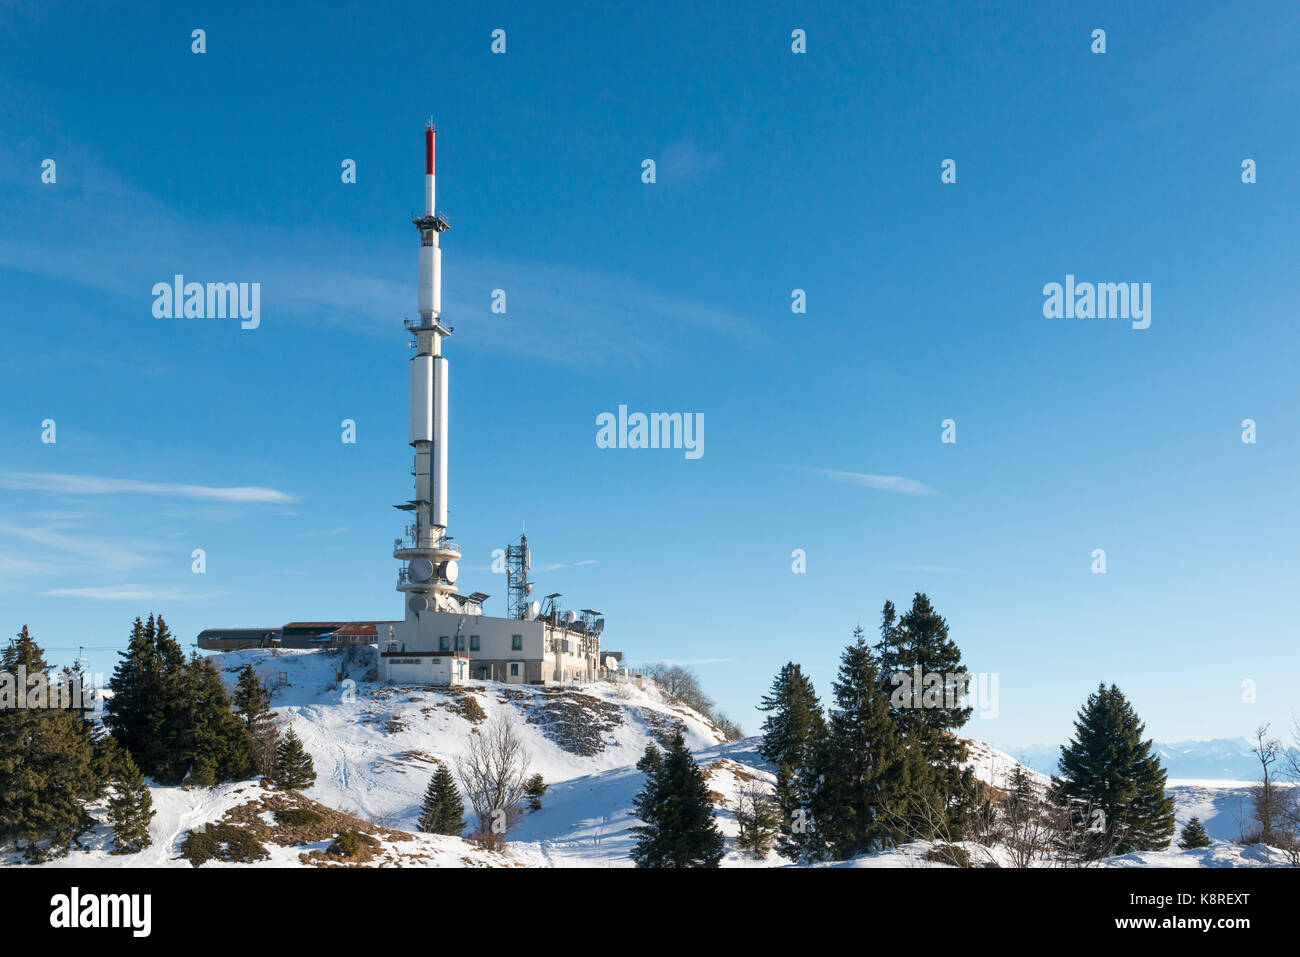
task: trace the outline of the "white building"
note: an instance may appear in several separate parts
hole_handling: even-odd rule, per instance
[[[594,680],[603,675],[600,656],[600,638],[580,620],[566,624],[558,613],[547,618],[520,619],[428,611],[389,626],[392,634],[379,642],[379,679],[396,683],[457,684],[468,678],[530,684]]]

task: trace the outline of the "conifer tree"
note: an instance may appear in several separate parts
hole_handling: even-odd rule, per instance
[[[633,828],[633,832],[646,836],[657,834],[661,802],[663,755],[652,741],[647,746],[642,756],[636,763],[636,768],[645,774],[645,783],[633,800],[633,815],[643,823],[639,826]]]
[[[941,829],[948,836],[959,836],[967,814],[970,796],[976,792],[972,771],[961,767],[967,757],[965,742],[955,733],[970,719],[973,709],[966,704],[966,693],[969,677],[956,644],[949,638],[947,621],[939,615],[925,594],[916,592],[910,609],[899,618],[892,602],[886,602],[882,612],[881,637],[876,646],[883,682],[890,687],[891,712],[899,730],[900,754],[912,796],[902,818],[908,836],[930,839]]]
[[[291,726],[277,749],[277,757],[275,771],[275,783],[282,788],[291,789],[299,789],[313,785],[316,778],[312,758]]]
[[[892,834],[898,814],[902,811],[908,783],[899,753],[899,737],[877,660],[866,642],[861,627],[854,630],[855,641],[844,650],[834,689],[835,706],[831,711],[824,745],[816,754],[810,807],[813,835],[807,850],[816,857],[828,853],[840,860],[874,849]]]
[[[253,760],[246,726],[232,711],[230,700],[218,671],[211,659],[194,654],[181,676],[185,697],[185,709],[180,717],[178,749],[186,770],[186,782],[198,786],[211,786],[220,781],[242,779],[253,773]]]
[[[646,786],[635,800],[634,807],[643,824],[632,829],[639,837],[631,855],[637,867],[687,868],[719,866],[725,846],[724,838],[717,830],[707,785],[679,730],[675,733],[666,756],[657,757],[658,751],[648,749],[638,767],[644,762],[647,779]]]
[[[641,758],[636,762],[636,768],[649,776],[662,767],[662,753],[653,743],[649,743]]]
[[[1165,773],[1157,757],[1151,753],[1151,740],[1143,740],[1144,726],[1129,702],[1115,684],[1107,688],[1103,682],[1082,707],[1075,722],[1075,735],[1068,746],[1063,746],[1058,768],[1062,777],[1055,782],[1054,795],[1089,821],[1089,856],[1100,856],[1110,852],[1122,854],[1137,850],[1160,850],[1168,847],[1175,830],[1173,797],[1165,794]]]
[[[114,854],[132,854],[147,848],[152,843],[149,831],[150,822],[156,813],[153,809],[150,791],[142,774],[128,752],[118,751],[118,767],[113,780],[113,791],[109,799],[109,818],[113,828],[115,845]]]
[[[101,790],[94,743],[79,711],[50,706],[49,670],[42,651],[25,627],[0,655],[0,667],[15,682],[20,665],[25,671],[25,688],[14,687],[6,693],[0,711],[0,846],[11,846],[22,851],[32,863],[63,854],[93,822],[85,807]]]
[[[1198,817],[1194,816],[1189,820],[1180,833],[1179,847],[1186,850],[1201,848],[1211,846],[1212,842]]]
[[[37,673],[48,673],[49,667],[39,646],[29,633],[28,626],[24,624],[15,638],[10,639],[9,643],[0,654],[0,670],[15,675],[21,665],[29,675]]]
[[[775,765],[788,764],[792,770],[803,767],[808,741],[822,720],[821,707],[810,680],[804,675],[799,665],[789,661],[773,680],[770,692],[761,699],[759,710],[768,712],[762,726],[763,739],[759,749],[762,756]]]
[[[452,776],[445,764],[440,764],[431,779],[425,793],[419,824],[420,830],[431,833],[460,836],[465,829],[464,807]]]
[[[254,772],[263,777],[273,776],[279,734],[270,705],[270,692],[259,678],[250,664],[241,670],[233,700],[235,712],[242,722],[247,734],[250,755]]]
[[[163,783],[179,783],[188,769],[188,761],[183,751],[187,710],[184,682],[184,655],[161,618],[150,615],[146,622],[136,617],[129,643],[115,669],[109,685],[113,693],[105,703],[104,723],[118,743],[130,753],[143,773]]]
[[[542,809],[542,798],[548,789],[548,786],[540,773],[536,773],[529,780],[526,786],[525,793],[528,798],[528,806],[531,811],[537,811]]]
[[[761,700],[760,709],[769,713],[763,724],[763,740],[759,750],[762,755],[777,766],[777,782],[774,797],[779,816],[778,843],[782,854],[794,859],[803,853],[811,833],[807,823],[813,782],[811,765],[823,742],[826,726],[822,708],[811,683],[798,664],[791,662],[785,665],[774,679],[769,693]]]
[[[776,844],[778,829],[781,822],[778,806],[772,798],[752,781],[742,786],[736,801],[734,812],[739,831],[736,841],[737,846],[761,857],[767,854]]]

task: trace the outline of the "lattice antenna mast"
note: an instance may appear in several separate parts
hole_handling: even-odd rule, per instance
[[[522,534],[519,539],[506,547],[506,561],[508,618],[521,619],[526,617],[533,586],[528,579],[528,572],[531,567],[531,558],[526,536]]]

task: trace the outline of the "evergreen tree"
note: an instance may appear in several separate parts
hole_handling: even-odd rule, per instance
[[[761,699],[759,710],[768,712],[762,726],[763,739],[759,747],[760,754],[774,765],[788,764],[792,769],[803,767],[807,745],[810,737],[822,719],[821,707],[810,680],[803,674],[800,665],[790,662],[785,665],[773,680],[770,692]]]
[[[1007,782],[1007,808],[1009,812],[1018,811],[1035,803],[1037,798],[1032,778],[1026,772],[1023,766],[1017,764],[1009,776]]]
[[[20,665],[30,675],[37,673],[48,673],[49,667],[39,646],[29,633],[27,625],[23,625],[18,633],[0,654],[0,670],[16,676]]]
[[[653,742],[647,744],[646,750],[636,763],[636,768],[645,774],[645,783],[633,800],[633,815],[643,822],[640,826],[632,828],[634,833],[649,835],[657,832],[661,807],[661,782],[664,762],[662,753]]]
[[[291,789],[299,789],[313,785],[317,777],[312,759],[291,726],[278,747],[275,771],[275,783],[282,788]]]
[[[636,768],[649,776],[653,773],[658,771],[662,766],[662,753],[653,743],[649,743],[641,758],[639,758],[636,764]]]
[[[899,734],[891,714],[888,695],[877,662],[859,627],[854,642],[844,650],[834,688],[835,706],[831,712],[825,741],[815,758],[810,808],[813,838],[806,847],[815,857],[827,853],[841,860],[876,848],[893,833],[909,782],[899,755]]]
[[[1198,818],[1194,816],[1189,820],[1180,833],[1179,847],[1186,850],[1201,848],[1211,846],[1212,842]]]
[[[884,604],[877,652],[883,681],[891,688],[890,700],[900,739],[900,754],[912,797],[903,818],[908,837],[931,839],[941,830],[946,836],[959,836],[976,789],[972,771],[961,766],[967,757],[966,744],[956,733],[969,719],[973,711],[965,702],[969,677],[956,644],[949,638],[947,621],[937,613],[926,595],[916,592],[911,608],[899,618],[891,601]]]
[[[25,626],[0,656],[3,683],[9,686],[0,692],[0,846],[11,846],[23,851],[28,860],[35,862],[62,854],[94,822],[84,808],[100,792],[102,784],[91,734],[79,711],[48,706],[51,700],[48,667],[41,650]],[[17,687],[18,666],[25,669],[25,687]]]
[[[548,789],[541,774],[537,773],[529,779],[525,791],[528,798],[528,806],[531,811],[542,810],[542,798]]]
[[[184,655],[163,620],[150,615],[146,622],[136,617],[129,643],[114,671],[110,686],[113,693],[105,703],[104,723],[118,743],[130,753],[143,773],[163,783],[178,784],[187,772],[188,763],[182,747],[187,709],[184,685]]]
[[[270,705],[270,692],[256,674],[250,664],[241,670],[233,700],[235,712],[242,722],[246,731],[253,770],[262,777],[273,776],[279,734]]]
[[[722,857],[725,843],[714,822],[712,804],[704,777],[685,745],[683,734],[679,730],[673,738],[666,756],[657,757],[658,751],[651,746],[638,766],[644,763],[647,777],[646,785],[636,799],[634,807],[643,824],[632,829],[639,836],[631,856],[638,867],[684,868],[689,867],[717,867]]]
[[[736,842],[737,847],[751,852],[761,857],[765,855],[775,846],[781,819],[777,803],[752,781],[741,788],[734,809],[739,832]]]
[[[1165,773],[1157,757],[1151,753],[1151,740],[1143,740],[1144,726],[1121,691],[1113,683],[1108,689],[1102,683],[1081,709],[1075,722],[1075,737],[1062,751],[1059,766],[1061,777],[1053,790],[1059,801],[1069,804],[1089,825],[1089,855],[1098,856],[1111,852],[1122,854],[1135,850],[1162,850],[1170,844],[1175,828],[1173,797],[1165,794]]]
[[[445,764],[440,764],[431,779],[425,793],[419,824],[420,830],[431,833],[460,836],[465,829],[464,807],[452,776]]]
[[[186,704],[179,721],[178,750],[186,771],[186,784],[209,787],[223,780],[238,780],[249,776],[253,771],[253,760],[247,731],[244,724],[234,713],[219,672],[211,659],[194,654],[181,676]]]
[[[117,770],[113,782],[113,792],[109,799],[109,817],[114,833],[115,847],[114,854],[135,854],[151,845],[149,825],[156,812],[153,810],[150,791],[140,770],[127,752],[120,750]]]

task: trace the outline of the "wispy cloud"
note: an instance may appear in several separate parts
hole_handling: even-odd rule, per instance
[[[0,553],[0,573],[7,574],[51,574],[57,571],[56,567],[50,563],[14,558]]]
[[[68,534],[58,526],[22,527],[24,526],[0,525],[0,535],[11,535],[58,552],[68,557],[61,560],[59,566],[64,574],[83,563],[88,563],[102,570],[121,571],[139,566],[149,559],[132,545],[98,539],[82,532]],[[49,562],[37,563],[37,567],[25,569],[29,572],[39,573],[52,567]]]
[[[799,471],[815,474],[834,481],[880,490],[916,495],[930,495],[939,494],[936,490],[919,481],[901,476],[870,474],[825,468],[799,467]]]
[[[597,560],[586,560],[582,561],[569,563],[548,563],[536,566],[533,566],[532,570],[538,572],[551,572],[570,567],[577,567],[597,564]]]
[[[160,588],[136,584],[122,584],[109,586],[58,589],[41,592],[41,596],[54,597],[64,597],[109,600],[157,601],[198,600],[214,597],[212,594],[187,593],[173,588]]]
[[[101,495],[129,493],[168,497],[239,503],[293,503],[296,499],[276,489],[257,487],[222,487],[167,483],[146,482],[137,480],[49,473],[0,473],[0,487],[11,490],[40,491],[69,495]]]
[[[670,184],[695,178],[713,172],[722,166],[722,157],[720,153],[702,151],[691,141],[679,141],[671,144],[663,149],[656,163],[656,180]]]
[[[212,220],[200,224],[87,156],[71,153],[85,175],[57,191],[34,191],[26,185],[28,152],[0,142],[0,206],[12,213],[13,230],[0,231],[0,267],[82,284],[136,301],[142,321],[165,322],[151,318],[153,284],[181,272],[194,281],[245,279],[262,283],[263,323],[286,321],[334,324],[360,334],[390,336],[401,333],[396,320],[410,308],[410,279],[395,251],[406,246],[356,248],[355,236],[324,233],[317,229],[250,227],[238,222]],[[447,314],[464,317],[456,336],[467,349],[511,354],[569,366],[612,363],[643,364],[656,361],[664,335],[698,329],[721,335],[742,346],[754,340],[755,320],[733,305],[744,291],[721,288],[711,302],[683,297],[654,284],[561,262],[467,257],[457,259],[457,282],[444,301]],[[662,179],[690,178],[715,167],[720,159],[686,144],[672,144],[660,154]],[[71,236],[60,224],[89,214],[100,226],[89,235]],[[508,292],[508,316],[491,314],[491,289]]]

